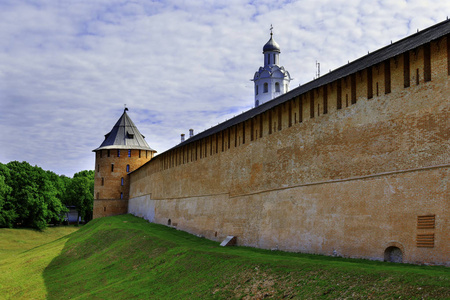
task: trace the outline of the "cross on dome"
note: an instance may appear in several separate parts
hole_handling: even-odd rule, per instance
[[[271,23],[270,32],[270,38],[268,42],[264,45],[263,49],[263,53],[270,51],[272,51],[280,53],[280,47],[273,39],[273,27]]]

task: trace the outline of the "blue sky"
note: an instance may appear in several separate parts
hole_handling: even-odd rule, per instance
[[[94,154],[90,151],[98,147],[122,113],[125,103],[129,109],[129,114],[151,147],[160,153],[179,143],[181,132],[187,135],[190,127],[197,133],[253,107],[254,102],[252,77],[263,63],[262,47],[269,40],[270,24],[274,26],[274,38],[281,47],[280,62],[294,78],[290,85],[292,89],[313,79],[315,75],[315,61],[320,62],[322,74],[415,32],[445,20],[450,11],[450,0],[422,1],[360,1],[352,0],[276,1],[272,0],[252,1],[225,0],[221,1],[143,1],[87,0],[45,1],[0,0],[0,162],[5,163],[13,160],[26,161],[57,173],[70,176],[81,170],[94,168]]]

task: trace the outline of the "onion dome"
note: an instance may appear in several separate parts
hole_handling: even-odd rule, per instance
[[[264,45],[263,49],[263,53],[271,51],[272,52],[276,52],[280,53],[280,47],[273,39],[273,34],[271,31],[270,35],[271,34],[270,40]]]

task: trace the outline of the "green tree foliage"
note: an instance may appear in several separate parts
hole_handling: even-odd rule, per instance
[[[76,207],[79,217],[87,222],[92,219],[93,206],[94,184],[94,170],[87,170],[76,173],[67,188],[66,197],[66,204],[71,205]]]
[[[20,162],[14,161],[5,165],[0,163],[0,227],[8,227],[21,226],[39,229],[43,229],[49,224],[58,224],[62,221],[67,210],[66,205],[75,205],[81,217],[86,220],[92,219],[94,174],[94,171],[83,171],[76,174],[73,179],[64,176],[60,176],[50,171],[45,171],[39,167],[33,166],[26,162]]]
[[[53,175],[36,166],[32,166],[26,162],[22,162],[12,161],[5,166],[9,169],[9,176],[6,180],[7,185],[11,188],[11,192],[7,200],[10,206],[14,208],[16,216],[13,221],[18,224],[27,227],[42,229],[46,227],[48,223],[60,222],[61,217],[66,210],[65,206],[61,202],[61,200],[56,197],[58,193],[57,187],[52,179]],[[0,224],[5,227],[8,224]]]
[[[13,227],[14,220],[18,217],[12,204],[13,203],[7,200],[10,196],[12,189],[6,182],[6,178],[9,178],[10,174],[9,169],[4,165],[0,163],[0,227],[9,227],[9,228]]]

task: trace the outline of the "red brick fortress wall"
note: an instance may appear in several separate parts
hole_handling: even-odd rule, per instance
[[[161,154],[152,161],[130,175],[130,189],[129,212],[157,223],[166,224],[219,241],[230,235],[235,235],[240,245],[381,260],[390,255],[389,249],[400,249],[403,262],[449,265],[450,242],[449,225],[450,132],[449,43],[447,36],[295,97],[258,115],[212,135]]]

